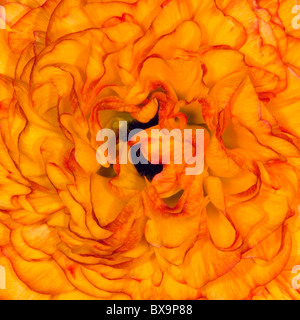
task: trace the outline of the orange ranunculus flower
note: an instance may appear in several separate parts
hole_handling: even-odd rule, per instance
[[[33,0],[0,1],[6,12],[6,30],[0,30],[0,264],[6,268],[6,290],[0,290],[0,299],[300,299],[300,291],[292,287],[293,267],[300,264],[299,176],[300,170],[300,31],[292,27],[294,1],[242,0],[129,0],[125,1]],[[102,168],[96,160],[97,132],[102,128],[113,128],[120,119],[128,120],[133,128],[205,128],[205,171],[199,176],[185,176],[184,165],[116,165]]]

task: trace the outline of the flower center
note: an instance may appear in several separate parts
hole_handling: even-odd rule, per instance
[[[135,167],[138,172],[141,176],[145,177],[150,181],[152,181],[155,175],[159,174],[163,169],[163,165],[161,164],[153,164],[148,161],[145,164],[141,163],[136,164]],[[153,118],[147,123],[142,123],[136,120],[133,120],[128,126],[128,135],[132,130],[136,129],[140,129],[144,130],[155,126],[158,125],[158,119],[159,121],[158,113],[157,113],[154,118]],[[136,155],[139,157],[143,157],[143,156],[140,151],[140,149],[139,148]]]

